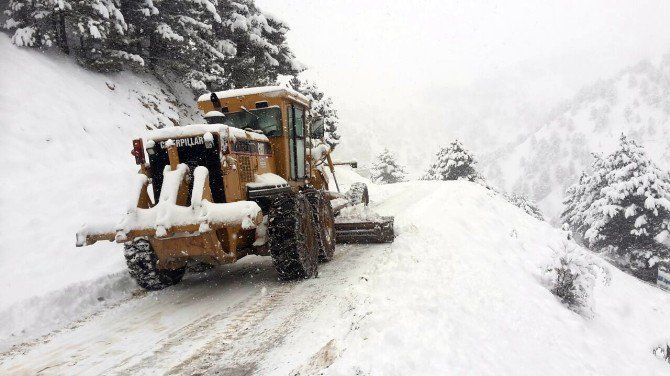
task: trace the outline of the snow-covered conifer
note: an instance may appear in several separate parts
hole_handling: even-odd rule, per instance
[[[7,18],[2,27],[12,33],[11,41],[16,45],[20,46],[41,48],[54,46],[59,41],[59,32],[64,24],[64,19],[63,15],[71,5],[66,0],[61,3],[53,4],[51,0],[10,0],[4,12]],[[63,48],[68,48],[66,43]],[[64,39],[64,32],[62,36]]]
[[[588,227],[584,235],[592,245],[599,247],[611,245],[623,250],[635,245],[648,245],[654,243],[653,239],[663,231],[667,231],[670,220],[670,179],[667,173],[660,170],[646,155],[644,149],[631,140],[622,135],[617,149],[605,159],[604,166],[605,186],[600,190],[600,194],[587,210],[585,222]]]
[[[142,16],[147,17],[151,20],[150,40],[148,49],[151,66],[158,71],[167,71],[181,78],[182,82],[197,94],[216,88],[224,87],[226,80],[226,73],[222,63],[228,56],[217,47],[217,37],[214,29],[223,22],[216,6],[218,2],[214,0],[185,0],[183,1],[154,1],[149,4],[144,3],[138,4]]]
[[[220,1],[217,8],[223,20],[222,27],[216,37],[221,43],[221,49],[233,58],[226,59],[224,65],[228,81],[227,85],[231,88],[270,85],[275,84],[279,75],[294,75],[305,69],[296,59],[286,41],[286,33],[289,29],[285,23],[277,18],[258,9],[253,0],[238,0],[236,1]]]
[[[84,65],[92,69],[104,72],[119,71],[128,65],[144,65],[144,61],[139,55],[129,52],[128,41],[126,37],[128,26],[122,13],[120,0],[101,0],[75,1],[69,0],[70,5],[66,13],[66,23],[71,25],[71,33],[74,39],[78,59]]]
[[[11,0],[6,12],[9,17],[3,26],[13,32],[12,41],[16,46],[43,48],[57,45],[64,53],[70,53],[73,49],[77,58],[84,66],[100,71],[117,71],[122,69],[124,63],[129,62],[142,64],[142,59],[128,52],[125,37],[127,25],[121,12],[120,0],[91,0],[85,1],[63,0]]]
[[[475,168],[476,162],[470,152],[464,148],[461,142],[455,140],[447,147],[442,149],[437,153],[436,162],[432,164],[422,180],[466,180],[474,182],[482,182],[482,178]]]
[[[376,183],[381,184],[391,184],[406,181],[406,173],[404,168],[402,165],[398,164],[395,158],[387,148],[377,157],[377,160],[373,164],[371,171],[371,180]]]
[[[535,202],[524,195],[514,193],[506,196],[509,202],[525,211],[528,214],[539,220],[543,221],[544,217],[541,211]]]
[[[326,96],[317,86],[314,82],[302,81],[295,76],[290,82],[291,86],[297,91],[304,95],[312,101],[312,110],[316,116],[321,117],[324,121],[324,140],[330,147],[333,151],[340,141],[340,136],[337,130],[339,119],[333,104],[331,98]]]
[[[3,27],[13,33],[12,40],[15,45],[40,48],[59,46],[66,54],[74,51],[74,55],[83,66],[100,71],[112,71],[143,66],[151,70],[160,78],[179,79],[196,93],[232,88],[275,84],[279,75],[295,75],[304,69],[290,50],[286,41],[287,26],[281,21],[257,8],[252,0],[186,0],[180,1],[148,0],[11,0],[6,9],[7,19]]]
[[[586,228],[585,217],[587,210],[599,194],[600,190],[604,184],[604,175],[606,170],[603,167],[604,160],[602,156],[598,154],[593,154],[592,174],[582,173],[578,182],[567,189],[563,203],[564,209],[561,215],[561,219],[565,223],[577,234],[578,238],[582,238]]]
[[[668,234],[670,222],[670,178],[667,172],[661,171],[647,156],[644,150],[633,141],[622,135],[618,147],[612,154],[595,162],[593,175],[583,175],[578,185],[569,188],[563,219],[587,241],[590,246],[597,250],[612,250],[633,268],[647,268],[652,266],[654,259],[670,257],[670,250],[654,241],[657,236]]]

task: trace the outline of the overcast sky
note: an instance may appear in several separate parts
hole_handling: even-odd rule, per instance
[[[286,21],[291,28],[287,38],[296,55],[309,69],[305,76],[316,81],[335,101],[342,119],[343,137],[362,135],[360,127],[372,128],[372,137],[391,129],[396,135],[400,129],[439,130],[456,133],[460,127],[476,127],[476,121],[463,121],[479,111],[486,112],[493,100],[512,108],[516,104],[538,111],[571,97],[579,88],[600,78],[606,78],[644,58],[651,58],[670,52],[670,0],[617,1],[613,0],[583,1],[536,0],[520,1],[373,1],[255,0],[260,7]],[[392,137],[372,141],[366,152],[373,153],[385,145],[395,149],[402,138]],[[341,149],[344,154],[359,154],[363,151],[350,145]],[[468,115],[461,114],[466,106]]]

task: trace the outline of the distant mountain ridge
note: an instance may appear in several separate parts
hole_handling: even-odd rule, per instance
[[[598,81],[581,89],[571,100],[559,106],[550,113],[549,121],[513,147],[508,146],[494,153],[495,158],[485,158],[484,171],[491,181],[508,190],[525,193],[536,200],[547,216],[556,220],[561,210],[561,203],[565,190],[576,181],[581,171],[588,170],[592,160],[591,153],[609,153],[614,147],[620,134],[624,133],[645,147],[650,157],[663,169],[670,169],[670,53],[661,58],[643,61],[622,71],[610,79]]]

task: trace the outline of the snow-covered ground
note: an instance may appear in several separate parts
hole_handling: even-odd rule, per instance
[[[396,241],[389,245],[337,246],[335,261],[322,265],[317,279],[288,283],[278,282],[269,257],[250,257],[238,263],[198,275],[189,275],[181,285],[160,292],[142,293],[60,331],[16,348],[0,356],[0,368],[10,373],[97,373],[135,374],[217,372],[236,374],[312,375],[321,373],[337,375],[478,374],[633,374],[660,375],[670,373],[670,365],[652,355],[654,348],[670,342],[670,295],[616,270],[590,254],[581,255],[606,269],[596,283],[589,315],[580,315],[564,307],[550,292],[545,271],[564,247],[575,248],[560,232],[533,218],[482,187],[469,182],[414,182],[371,187],[372,206],[382,214],[396,215]],[[343,168],[337,174],[343,187],[360,177]]]
[[[125,208],[136,167],[130,154],[132,139],[143,134],[146,128],[170,125],[191,115],[179,103],[194,104],[188,97],[178,99],[152,77],[129,74],[102,75],[86,71],[63,56],[14,47],[6,35],[0,33],[0,141],[0,159],[4,168],[0,182],[0,323],[0,348],[25,336],[37,334],[66,322],[72,318],[128,296],[133,286],[125,270],[125,262],[117,244],[109,243],[81,249],[75,247],[75,233],[83,223],[91,219],[112,216],[115,221]]]

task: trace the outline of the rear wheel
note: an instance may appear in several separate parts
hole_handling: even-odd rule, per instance
[[[333,257],[335,249],[335,235],[333,211],[330,202],[323,192],[312,188],[307,188],[303,193],[311,205],[313,219],[316,225],[316,229],[315,233],[316,237],[319,257],[319,262],[325,262],[330,261]]]
[[[309,201],[301,194],[287,193],[278,196],[273,201],[268,214],[268,233],[270,250],[275,267],[281,279],[288,280],[313,277],[317,275],[318,259],[317,242],[315,232],[316,227],[313,218]]]
[[[347,197],[353,206],[354,205],[363,204],[367,206],[369,202],[369,197],[367,185],[365,183],[357,182],[352,184],[349,190],[346,194]]]
[[[185,272],[185,267],[173,270],[161,269],[157,268],[158,259],[153,250],[149,241],[145,239],[139,239],[126,243],[124,253],[130,274],[139,286],[147,290],[159,290],[176,284],[180,282]]]

